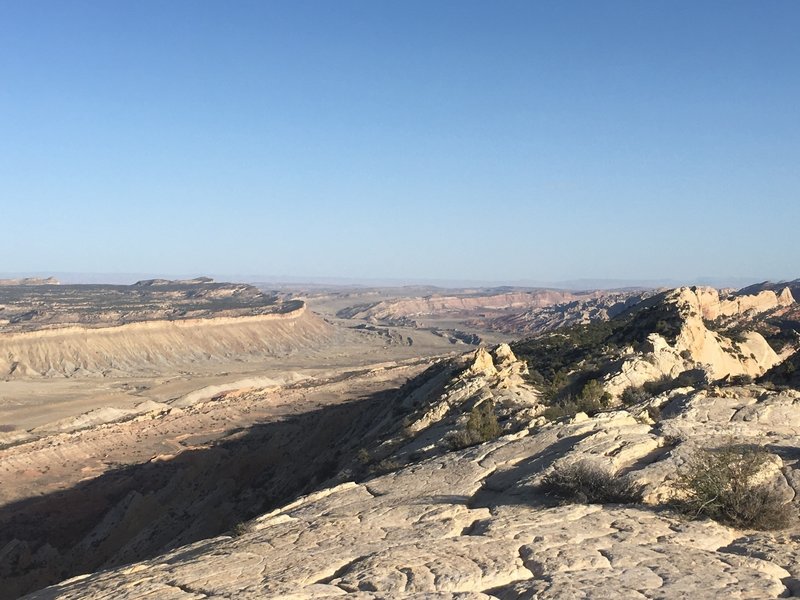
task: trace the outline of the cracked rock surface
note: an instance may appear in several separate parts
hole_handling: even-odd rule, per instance
[[[553,422],[531,419],[529,427],[483,444],[430,457],[361,483],[348,482],[310,494],[244,525],[239,535],[218,537],[189,545],[145,561],[75,578],[26,596],[31,599],[151,598],[184,600],[198,598],[415,598],[499,598],[505,600],[559,598],[779,598],[800,592],[800,529],[772,533],[741,531],[707,520],[689,520],[668,509],[662,500],[671,497],[674,475],[694,448],[722,443],[732,435],[767,446],[774,458],[774,467],[766,476],[793,503],[799,480],[796,471],[800,392],[773,392],[753,385],[698,392],[688,389],[673,390],[647,402],[661,407],[662,417],[656,424],[644,417],[647,405]],[[541,478],[557,466],[586,460],[599,462],[631,476],[645,487],[645,503],[637,505],[554,505],[538,488]],[[522,380],[497,377],[496,360],[510,370],[514,359],[501,351],[499,357],[477,354],[474,369],[465,371],[465,381],[491,377],[502,394],[512,394]],[[520,405],[531,406],[532,397]]]

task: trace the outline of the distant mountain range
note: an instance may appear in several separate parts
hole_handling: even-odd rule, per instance
[[[457,279],[332,277],[275,275],[200,273],[187,273],[171,274],[146,272],[136,273],[35,272],[0,272],[0,279],[41,278],[53,277],[65,284],[92,283],[129,284],[148,279],[190,279],[200,276],[207,275],[218,281],[231,281],[280,286],[302,285],[384,287],[420,286],[449,289],[482,287],[529,288],[541,288],[575,290],[640,288],[671,288],[698,285],[720,288],[743,288],[747,286],[761,285],[769,277],[722,277],[702,276],[684,279],[670,278],[633,279],[613,278],[583,278],[548,281],[523,279],[512,281],[469,280]]]

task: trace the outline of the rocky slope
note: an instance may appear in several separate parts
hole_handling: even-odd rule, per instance
[[[407,323],[416,319],[431,317],[438,318],[455,315],[462,317],[484,311],[492,312],[538,308],[601,296],[605,292],[576,292],[544,289],[532,291],[512,291],[496,293],[485,291],[478,293],[464,293],[457,295],[434,294],[429,296],[417,298],[401,298],[351,306],[340,310],[338,314],[341,318],[365,319],[371,322],[398,323]]]
[[[549,332],[564,327],[613,318],[651,295],[655,292],[645,291],[616,292],[598,293],[593,296],[578,298],[545,306],[536,306],[526,310],[489,319],[469,322],[473,326],[481,326],[491,330],[523,336]]]
[[[481,350],[450,365],[442,364],[411,382],[392,401],[405,417],[406,432],[377,446],[390,445],[396,471],[355,481],[346,468],[333,479],[350,479],[305,496],[242,525],[234,533],[180,548],[148,560],[73,579],[33,594],[29,598],[330,598],[350,594],[360,598],[686,598],[777,598],[800,592],[800,530],[795,526],[779,534],[740,530],[708,520],[692,520],[674,513],[664,502],[676,495],[675,476],[698,448],[725,444],[733,435],[740,442],[767,446],[772,459],[762,481],[797,511],[798,474],[796,439],[800,431],[800,392],[774,392],[755,386],[723,386],[703,390],[684,388],[654,396],[630,407],[553,421],[542,418],[540,397],[525,381],[526,366],[504,346],[490,354]],[[589,461],[626,474],[643,486],[643,502],[636,505],[558,505],[541,490],[544,477],[563,466]],[[465,449],[448,451],[442,431],[459,429],[464,414],[491,400],[504,427],[500,437]]]
[[[713,288],[682,288],[667,295],[663,301],[674,306],[681,321],[673,342],[663,335],[655,333],[648,336],[644,354],[625,360],[617,372],[606,378],[605,387],[614,395],[620,394],[629,386],[639,386],[662,377],[678,377],[681,373],[694,369],[701,369],[710,380],[734,376],[758,377],[779,363],[781,359],[760,333],[753,331],[744,332],[738,341],[709,330],[703,320],[735,315],[757,314],[782,305],[792,304],[793,299],[787,291],[779,297],[773,292],[763,292],[755,296],[742,296],[732,300],[722,301]]]
[[[285,503],[300,494],[317,488],[348,464],[363,466],[356,456],[360,448],[376,446],[376,423],[394,423],[391,398],[396,387],[425,368],[428,362],[415,359],[400,363],[377,364],[351,372],[325,372],[301,380],[241,382],[248,387],[161,403],[149,402],[126,414],[118,410],[115,422],[95,424],[92,412],[66,432],[41,432],[38,438],[0,448],[0,599],[7,600],[69,576],[137,560],[232,529],[237,523]]]
[[[789,347],[779,355],[762,334],[755,331],[755,319],[761,314],[779,308],[792,306],[793,300],[790,293],[763,292],[755,296],[742,296],[734,300],[720,300],[718,292],[711,288],[681,288],[659,294],[637,304],[608,321],[567,328],[517,343],[513,347],[533,366],[540,383],[559,388],[559,393],[578,394],[588,381],[597,380],[612,397],[618,397],[628,388],[641,386],[662,379],[676,379],[682,376],[708,381],[729,377],[758,377],[777,365],[793,351],[795,347]],[[736,335],[711,329],[708,318],[722,314],[738,318]],[[753,325],[752,329],[748,327],[748,318]]]
[[[7,509],[4,530],[16,532],[0,549],[0,572],[22,590],[58,575],[52,569],[54,552],[71,560],[60,563],[63,575],[96,571],[31,594],[29,598],[330,598],[349,594],[362,598],[683,598],[687,597],[776,598],[800,593],[800,529],[798,523],[800,391],[731,377],[768,372],[785,362],[760,334],[751,331],[734,340],[707,328],[703,315],[723,305],[708,289],[682,288],[652,297],[609,321],[571,328],[514,345],[524,357],[505,344],[438,361],[400,387],[371,395],[370,399],[304,417],[284,434],[250,432],[192,458],[184,455],[82,485],[71,504],[57,496]],[[706,449],[764,449],[755,480],[787,516],[784,530],[768,533],[678,510],[687,495],[682,476]],[[579,465],[591,465],[640,490],[625,503],[563,504],[547,486],[548,477]],[[42,519],[57,507],[90,506],[79,520],[85,528],[69,544],[30,543]],[[225,535],[210,533],[215,515],[252,517],[272,505],[275,509],[238,525]],[[569,392],[598,387],[605,395],[587,410],[564,403]],[[773,301],[738,301],[737,315],[751,319]],[[103,489],[114,489],[114,501],[93,512]],[[643,387],[633,398],[621,392],[640,383],[659,382],[659,389]],[[174,549],[205,533],[218,536]],[[311,389],[299,383],[294,391],[305,398]],[[259,395],[243,396],[242,411]],[[168,412],[155,423],[168,423]]]

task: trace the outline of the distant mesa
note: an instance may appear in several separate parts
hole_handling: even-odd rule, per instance
[[[130,285],[31,285],[0,288],[0,377],[11,378],[147,373],[181,368],[197,363],[282,355],[323,345],[332,337],[332,327],[308,310],[302,300],[281,300],[247,284],[215,283],[208,277],[181,281],[157,280]]]
[[[180,285],[198,285],[208,283],[214,283],[213,278],[205,277],[199,277],[191,279],[177,280],[162,279],[158,278],[138,281],[132,285],[139,287],[173,286]]]
[[[436,294],[423,297],[406,297],[348,306],[336,312],[339,318],[364,320],[384,325],[418,327],[432,319],[455,319],[472,329],[495,331],[511,335],[533,335],[554,330],[560,327],[611,318],[654,294],[654,290],[599,290],[573,291],[549,289],[525,290],[506,290],[499,288],[485,293],[464,293],[453,295]]]
[[[51,285],[60,285],[60,282],[56,279],[52,277],[42,278],[30,277],[28,278],[0,279],[0,286],[28,286]]]

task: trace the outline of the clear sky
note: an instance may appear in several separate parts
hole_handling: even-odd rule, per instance
[[[276,276],[507,281],[547,281],[580,278],[800,277],[800,1],[532,2],[407,1],[84,1],[0,0],[0,272],[144,272],[169,274],[240,273]]]

